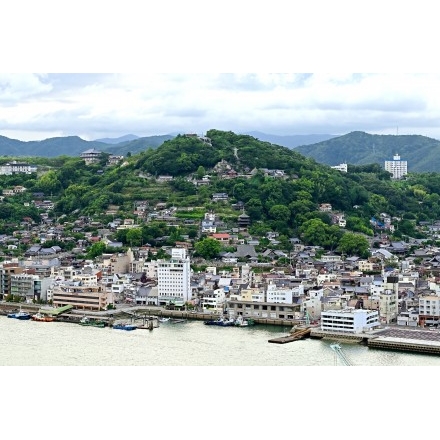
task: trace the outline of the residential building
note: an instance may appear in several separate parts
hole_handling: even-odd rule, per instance
[[[385,163],[385,170],[391,173],[393,179],[400,179],[406,175],[407,175],[407,161],[403,160],[402,161],[400,157],[397,153],[396,155],[394,155],[392,160],[386,160]]]
[[[228,194],[226,193],[214,193],[212,196],[212,201],[216,202],[219,201],[227,201],[228,199]]]
[[[204,292],[200,302],[200,304],[203,310],[221,310],[224,308],[226,296],[225,295],[225,291],[222,287],[217,289]]]
[[[403,326],[413,327],[417,327],[419,323],[419,316],[418,312],[414,309],[410,309],[407,311],[403,311],[398,315],[397,320],[397,324]]]
[[[5,299],[7,295],[11,294],[11,279],[13,275],[21,274],[26,270],[17,263],[11,262],[9,263],[3,263],[0,267],[0,299]]]
[[[126,253],[112,254],[102,254],[102,260],[101,266],[108,276],[110,274],[123,273],[128,273],[131,264],[134,260],[133,252],[129,249]]]
[[[419,298],[419,320],[420,326],[424,327],[426,325],[438,325],[440,318],[440,297],[431,293],[426,295],[421,295]]]
[[[27,302],[31,302],[40,300],[45,301],[47,300],[47,290],[53,281],[53,279],[41,277],[38,275],[22,273],[22,274],[11,275],[10,280],[10,293],[15,296],[23,298]]]
[[[289,286],[281,285],[278,283],[270,282],[267,286],[266,293],[266,302],[271,303],[278,303],[291,304],[295,302],[293,298],[298,298],[304,294],[304,288],[302,284],[293,288]]]
[[[107,297],[107,293],[104,286],[96,284],[85,284],[77,280],[75,281],[61,282],[54,284],[48,293],[48,300],[51,299],[54,307],[62,307],[68,305],[72,305],[74,308],[79,309],[93,311],[105,310],[108,304]]]
[[[37,172],[37,168],[35,165],[31,165],[26,163],[16,162],[18,161],[13,161],[0,166],[0,175],[26,174],[30,174],[34,172]]]
[[[335,169],[340,171],[343,172],[347,173],[348,169],[347,165],[346,163],[342,163],[340,164],[335,166],[331,166],[332,169]]]

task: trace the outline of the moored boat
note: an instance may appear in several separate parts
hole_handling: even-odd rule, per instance
[[[230,326],[234,326],[234,322],[236,322],[232,319],[227,319],[222,317],[218,317],[220,318],[212,319],[205,321],[204,322],[205,325],[210,325],[226,327]]]
[[[241,315],[237,317],[234,322],[234,325],[240,327],[245,327],[255,325],[255,321],[253,319],[249,318],[245,318]]]
[[[33,321],[46,322],[51,322],[55,320],[55,317],[45,315],[39,312],[37,312],[37,313],[31,316],[31,318]]]
[[[121,330],[125,330],[129,331],[137,329],[137,326],[133,324],[123,323],[118,323],[120,324],[115,324],[113,325],[113,329]]]
[[[83,316],[79,322],[80,325],[86,326],[90,326],[102,328],[106,325],[104,321],[100,320],[90,319],[89,317],[85,316]]]
[[[170,321],[170,317],[160,317],[159,316],[158,321],[162,323],[168,322]]]
[[[11,313],[6,316],[9,318],[13,318],[21,320],[27,320],[31,319],[31,315],[29,313],[25,312],[20,309],[20,311],[19,312]]]

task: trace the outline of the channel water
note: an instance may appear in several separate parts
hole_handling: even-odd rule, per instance
[[[109,327],[103,328],[87,327],[72,323],[23,321],[0,316],[0,366],[271,366],[335,366],[342,365],[331,345],[334,341],[327,340],[307,339],[283,344],[268,343],[269,339],[289,334],[290,327],[259,325],[248,327],[227,327],[205,326],[202,321],[190,320],[178,323],[162,323],[152,330],[138,329],[132,331],[116,330]],[[438,356],[371,349],[356,343],[339,343],[352,366],[440,366],[440,357]]]

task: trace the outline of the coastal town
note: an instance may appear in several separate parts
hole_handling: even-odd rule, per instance
[[[63,225],[44,225],[20,231],[22,236],[39,234],[43,244],[30,246],[22,258],[3,259],[0,266],[0,297],[3,301],[48,304],[58,308],[68,305],[84,311],[105,311],[119,304],[163,307],[167,309],[203,311],[262,319],[321,324],[325,328],[354,333],[381,325],[393,324],[415,328],[438,327],[440,315],[440,250],[419,240],[391,242],[387,239],[386,230],[372,240],[371,257],[364,259],[329,253],[322,254],[317,259],[318,247],[306,246],[297,238],[292,238],[292,250],[288,253],[278,250],[264,251],[265,263],[255,249],[255,240],[247,235],[243,226],[235,231],[208,232],[209,237],[235,246],[236,252],[227,252],[217,260],[206,262],[205,271],[193,271],[192,266],[195,260],[200,265],[200,258],[191,260],[191,241],[178,243],[176,247],[160,249],[167,254],[167,258],[155,259],[159,249],[145,246],[111,254],[104,254],[92,260],[76,260],[74,253],[60,252],[60,248],[44,248],[44,239],[55,236],[62,240],[70,237],[63,237]],[[215,213],[209,212],[199,226],[212,231],[221,228],[221,222],[217,222]],[[351,325],[338,324],[338,317],[343,313],[364,317],[353,321]],[[424,226],[436,236],[439,226],[434,224]],[[102,229],[97,239],[104,240],[110,229]],[[277,233],[270,233],[267,238],[272,243],[276,243]],[[78,229],[86,224],[87,219],[78,219]],[[130,227],[123,220],[114,226]],[[393,225],[383,215],[383,224]],[[0,240],[4,242],[12,238],[3,236]]]
[[[349,256],[306,244],[300,237],[292,237],[282,243],[279,232],[271,231],[262,236],[255,236],[249,233],[250,220],[243,203],[232,204],[237,216],[234,224],[224,222],[221,215],[214,209],[205,212],[202,221],[185,218],[177,214],[193,210],[188,206],[171,206],[164,201],[153,203],[147,200],[138,200],[133,205],[133,212],[122,218],[117,206],[109,206],[106,213],[113,218],[106,224],[83,215],[69,223],[50,215],[54,204],[37,193],[32,202],[40,211],[40,224],[26,217],[11,235],[0,235],[0,242],[3,252],[0,268],[0,300],[7,304],[36,304],[57,309],[68,307],[85,314],[137,306],[214,315],[231,319],[250,319],[256,323],[313,326],[323,331],[351,334],[370,332],[388,325],[417,329],[438,328],[440,316],[440,247],[434,245],[439,236],[440,222],[419,222],[418,227],[427,238],[418,240],[405,235],[400,242],[390,239],[400,219],[383,212],[369,220],[375,235],[368,237],[368,257]],[[140,224],[160,221],[177,228],[188,224],[197,229],[198,239],[205,237],[219,244],[219,251],[215,258],[205,259],[194,253],[195,238],[184,235],[172,245],[154,246],[147,244],[125,248],[113,238],[118,231],[139,228]],[[342,230],[346,228],[344,213],[333,208],[331,203],[321,203],[318,207],[320,213],[328,215],[332,225]],[[407,175],[407,163],[396,156],[384,165],[396,180]],[[1,174],[31,174],[35,169],[24,163],[11,162],[1,168]],[[227,161],[221,160],[213,170],[223,179],[234,179],[239,175]],[[84,258],[87,248],[101,242],[111,253],[104,252],[94,258]],[[102,153],[93,149],[84,152],[81,157],[87,165],[94,165]],[[286,179],[284,170],[263,169],[258,171],[272,179]],[[2,199],[26,192],[26,187],[18,185],[11,189],[4,189]],[[214,192],[211,197],[213,205],[228,203],[229,194]],[[206,175],[192,182],[196,186],[209,185],[210,176]],[[74,243],[70,251],[45,243]],[[173,176],[157,176],[158,185],[174,180]],[[111,167],[124,159],[120,156],[110,156]],[[347,164],[334,167],[342,173],[347,173]],[[210,145],[210,139],[203,137],[201,143]]]

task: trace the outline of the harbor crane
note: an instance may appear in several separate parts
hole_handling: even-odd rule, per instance
[[[330,345],[330,347],[335,353],[335,366],[337,363],[337,358],[339,358],[344,366],[352,366],[352,364],[344,352],[339,344],[335,343]]]

